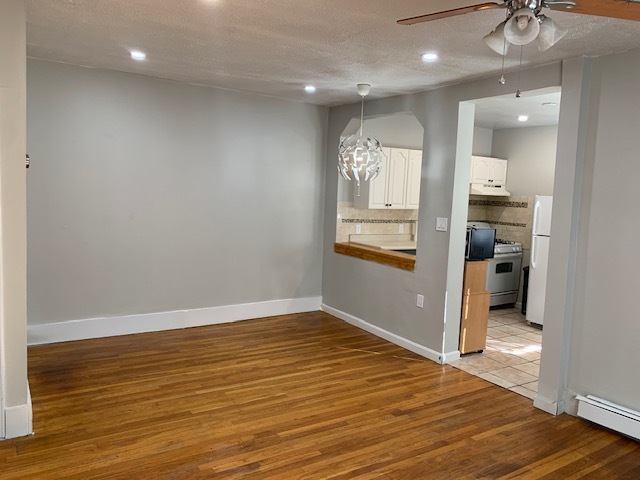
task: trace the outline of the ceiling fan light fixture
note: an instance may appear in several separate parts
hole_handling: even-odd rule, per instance
[[[550,18],[545,16],[541,16],[542,20],[540,24],[540,30],[537,41],[539,51],[545,51],[555,45],[559,41],[568,33],[568,29],[562,27],[557,24]]]
[[[535,40],[540,31],[540,23],[537,19],[535,13],[529,8],[522,8],[514,13],[507,21],[504,30],[505,39],[512,44],[520,46],[528,44]]]
[[[501,55],[507,55],[509,48],[510,44],[505,38],[504,32],[506,21],[504,21],[497,26],[492,32],[483,37],[484,42],[489,46],[492,50]]]

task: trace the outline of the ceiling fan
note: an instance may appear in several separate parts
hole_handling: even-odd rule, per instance
[[[604,16],[630,20],[640,20],[640,0],[587,0],[565,1],[539,0],[502,0],[498,1],[480,3],[475,5],[447,10],[419,16],[398,20],[398,24],[409,25],[441,19],[473,12],[491,9],[506,9],[506,20],[497,26],[494,31],[485,36],[484,40],[490,48],[502,55],[506,55],[511,44],[521,46],[532,42],[536,39],[540,52],[546,50],[557,43],[568,31],[559,26],[551,19],[542,13],[542,9],[563,10],[590,15]]]

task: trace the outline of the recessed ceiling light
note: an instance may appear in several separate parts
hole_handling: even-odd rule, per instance
[[[131,54],[131,58],[138,61],[142,61],[146,59],[146,55],[144,52],[137,50],[133,50],[129,53]]]
[[[527,115],[521,115],[518,117],[518,121],[521,122],[526,122],[530,119],[529,118]]]
[[[438,60],[439,58],[437,54],[432,52],[428,53],[426,53],[421,56],[423,57],[421,57],[424,62],[434,62]]]
[[[308,94],[314,93],[317,91],[316,87],[312,85],[308,85],[304,87],[305,92],[310,93]]]

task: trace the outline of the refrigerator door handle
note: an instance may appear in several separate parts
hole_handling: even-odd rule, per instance
[[[540,208],[540,201],[536,201],[534,206],[533,219],[533,224],[532,228],[534,235],[539,232],[538,231],[539,214],[538,212]]]
[[[532,239],[531,260],[531,268],[535,269],[536,267],[536,255],[537,251],[536,250],[537,236],[533,236]]]

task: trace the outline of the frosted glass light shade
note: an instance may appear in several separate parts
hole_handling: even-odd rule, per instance
[[[519,46],[528,44],[535,40],[539,33],[540,29],[540,24],[532,10],[528,8],[524,8],[515,12],[506,23],[504,30],[505,38],[511,43]]]
[[[544,17],[544,18],[540,25],[540,31],[537,40],[539,51],[545,51],[554,45],[565,36],[569,32],[566,28],[559,26],[549,17]]]
[[[497,26],[492,32],[483,37],[484,42],[493,50],[497,53],[502,55],[506,55],[509,49],[510,43],[505,39],[504,32],[506,21],[504,21]]]
[[[356,133],[346,138],[340,143],[339,150],[339,157],[338,170],[345,179],[354,181],[358,190],[362,181],[370,181],[376,178],[380,171],[382,162],[384,155],[380,141],[373,137],[367,137]]]

